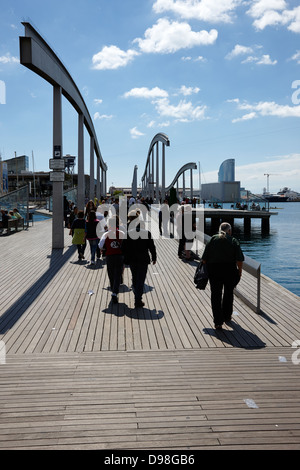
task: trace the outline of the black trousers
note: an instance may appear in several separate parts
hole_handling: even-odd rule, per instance
[[[83,255],[84,255],[85,250],[86,246],[86,244],[79,244],[78,246],[77,244],[78,256]]]
[[[111,255],[106,257],[107,268],[110,285],[112,292],[112,293],[117,294],[119,293],[119,289],[121,281],[121,278],[123,270],[124,261],[124,257],[121,255],[115,254],[117,255]]]
[[[135,302],[137,302],[141,301],[144,289],[144,285],[147,273],[148,268],[148,264],[132,264],[131,263],[130,268],[132,275],[132,280],[133,290],[135,298]]]
[[[207,265],[211,291],[211,303],[213,316],[215,325],[221,325],[225,321],[230,320],[232,315],[234,295],[233,292],[235,285],[236,266],[235,263],[208,263]]]

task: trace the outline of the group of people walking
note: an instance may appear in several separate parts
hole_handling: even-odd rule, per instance
[[[70,229],[73,244],[77,245],[79,260],[83,260],[87,241],[89,242],[91,255],[91,264],[95,264],[95,257],[105,256],[113,303],[118,303],[118,296],[125,265],[129,266],[132,274],[132,285],[135,298],[135,307],[142,307],[144,303],[142,297],[148,266],[151,262],[155,265],[157,257],[155,244],[150,232],[144,226],[136,209],[129,211],[126,228],[121,226],[118,215],[108,218],[108,211],[99,212],[93,201],[89,201],[86,206],[85,211],[78,211]],[[220,225],[218,234],[214,235],[206,245],[201,260],[206,264],[211,291],[211,304],[215,328],[220,330],[224,322],[230,322],[233,309],[233,291],[242,274],[244,256],[238,240],[232,236],[232,229],[229,223],[224,222]],[[192,212],[180,206],[177,216],[177,229],[182,234],[179,238],[178,251],[179,259],[185,252],[185,258],[190,259],[191,249],[190,245],[193,241],[196,222]],[[191,219],[188,224],[191,228],[191,233],[186,233],[184,226],[189,216]]]
[[[72,236],[72,243],[77,245],[79,261],[83,259],[86,246],[86,239],[89,242],[91,255],[91,265],[95,264],[95,257],[100,258],[105,256],[113,303],[118,303],[118,296],[125,265],[129,265],[132,276],[132,286],[134,294],[136,308],[141,307],[145,304],[142,299],[143,292],[148,266],[151,262],[155,265],[157,256],[155,244],[150,232],[143,227],[143,223],[140,219],[138,210],[131,210],[128,215],[127,228],[120,225],[118,214],[108,218],[108,211],[96,212],[96,208],[93,201],[89,201],[86,206],[85,212],[79,211],[70,228],[70,233]]]

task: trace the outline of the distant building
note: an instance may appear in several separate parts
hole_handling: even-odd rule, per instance
[[[226,159],[221,165],[219,169],[218,176],[218,182],[234,182],[235,180],[235,159]]]
[[[6,163],[7,165],[8,174],[14,174],[16,175],[21,174],[22,171],[28,172],[29,170],[29,157],[25,155],[21,156],[19,156],[11,159],[3,160],[3,163]]]
[[[201,189],[201,199],[208,201],[215,202],[238,202],[240,199],[240,182],[235,180],[235,159],[226,159],[220,166],[218,174],[218,182],[214,183],[202,184]]]
[[[0,158],[0,197],[8,192],[8,174],[7,163],[2,162],[1,157]]]

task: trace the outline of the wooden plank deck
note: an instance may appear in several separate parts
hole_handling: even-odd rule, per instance
[[[300,299],[262,275],[262,315],[256,315],[240,298],[235,298],[233,323],[220,332],[214,331],[210,305],[209,287],[203,292],[194,288],[193,279],[196,263],[187,263],[177,259],[177,241],[159,238],[156,242],[158,263],[149,267],[143,309],[134,309],[129,269],[125,269],[124,278],[118,305],[111,304],[105,263],[100,260],[94,268],[84,262],[78,263],[76,253],[66,230],[65,235],[66,247],[62,250],[51,251],[51,220],[36,224],[28,230],[0,238],[1,269],[0,320],[0,338],[6,345],[6,364],[0,364],[0,449],[207,449],[300,449],[300,365],[292,363],[293,341],[300,339]],[[251,295],[256,283],[244,272],[241,287]],[[253,399],[259,408],[248,408],[246,399]],[[89,246],[85,252],[89,260]]]

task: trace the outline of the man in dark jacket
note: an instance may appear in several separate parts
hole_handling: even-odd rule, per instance
[[[206,245],[202,258],[203,262],[207,264],[208,275],[211,288],[211,303],[215,327],[218,329],[222,328],[223,323],[231,320],[234,296],[233,293],[234,288],[241,276],[244,258],[240,245],[237,239],[232,236],[232,230],[229,223],[224,222],[220,225],[218,234],[214,235]]]
[[[122,249],[124,256],[124,263],[130,266],[132,277],[132,281],[135,300],[135,307],[143,307],[144,303],[142,299],[144,284],[148,268],[151,261],[154,265],[156,262],[156,249],[150,232],[141,227],[141,223],[138,218],[136,211],[131,211],[128,216],[129,223],[127,237],[123,242]]]

